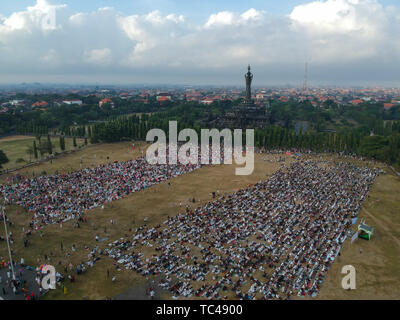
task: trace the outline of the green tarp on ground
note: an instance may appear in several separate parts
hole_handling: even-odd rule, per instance
[[[374,229],[371,227],[363,223],[361,223],[358,227],[358,229],[359,237],[368,240],[370,240],[374,232]]]

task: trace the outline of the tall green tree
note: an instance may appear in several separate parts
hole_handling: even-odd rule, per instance
[[[47,149],[49,154],[52,154],[53,153],[52,144],[51,140],[50,135],[47,135]]]
[[[1,150],[0,151],[0,170],[2,167],[2,165],[9,162],[9,160],[5,153]]]
[[[65,149],[65,138],[64,136],[60,136],[60,148],[63,152]]]
[[[33,150],[34,158],[37,159],[38,159],[38,152],[36,142],[34,139],[33,144]]]
[[[34,154],[33,147],[34,146],[28,146],[26,150],[26,152],[29,156],[29,161],[33,160],[32,159],[32,155]]]

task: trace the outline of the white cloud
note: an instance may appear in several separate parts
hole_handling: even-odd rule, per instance
[[[59,62],[59,61],[56,50],[52,49],[50,49],[47,53],[40,58],[41,61],[47,64],[57,65]]]
[[[383,7],[375,0],[328,0],[324,2],[317,1],[295,7],[290,16],[292,20],[315,31],[334,33],[341,33],[356,32],[364,34],[375,34],[378,30],[380,24],[385,23],[386,16],[383,11]]]
[[[235,70],[239,72],[249,63],[266,70],[265,75],[273,80],[285,77],[302,76],[304,61],[309,60],[311,71],[314,66],[321,70],[321,77],[342,73],[345,77],[358,79],[357,70],[374,66],[382,66],[382,79],[390,68],[394,73],[398,71],[400,52],[400,13],[398,7],[384,7],[376,0],[335,0],[315,1],[295,7],[288,16],[275,16],[253,8],[243,12],[224,11],[213,13],[200,24],[194,24],[186,17],[173,13],[164,13],[158,10],[143,14],[124,15],[113,8],[107,7],[91,12],[73,12],[67,5],[53,5],[45,0],[38,0],[36,4],[23,11],[14,13],[7,17],[0,17],[0,72],[10,75],[29,74],[39,77],[43,74],[64,75],[70,73],[90,75],[98,72],[98,67],[111,77],[118,78],[118,74],[152,74],[152,78],[171,79],[178,74],[185,80],[200,74],[212,81],[215,73],[230,74]],[[56,12],[55,24],[49,23],[49,12]]]
[[[241,20],[245,21],[254,20],[258,20],[262,19],[264,12],[255,10],[256,9],[252,8],[242,14],[241,15]]]
[[[205,28],[209,28],[221,26],[238,25],[245,25],[252,21],[258,21],[262,19],[265,12],[256,10],[252,8],[247,11],[241,14],[236,13],[232,12],[226,11],[219,12],[210,16],[204,26]]]
[[[392,41],[396,39],[394,32],[396,25],[391,25],[394,13],[387,10],[376,0],[328,0],[324,1],[316,1],[295,7],[289,16],[293,22],[291,28],[300,32],[306,36],[306,40],[308,47],[308,54],[311,60],[318,63],[333,63],[341,61],[349,62],[358,60],[375,58],[379,62],[379,58],[384,59],[393,54],[392,48],[398,53],[398,49],[394,49]],[[394,59],[395,55],[390,58]],[[397,21],[397,28],[399,24]]]
[[[164,15],[158,11],[154,11],[144,15],[135,15],[124,17],[118,17],[118,24],[123,32],[127,35],[134,45],[133,51],[127,54],[127,56],[122,63],[125,65],[137,66],[139,63],[141,66],[152,65],[156,65],[157,63],[168,64],[165,58],[171,54],[171,47],[167,51],[162,49],[171,46],[171,44],[181,40],[188,31],[183,16],[179,16],[174,14]]]
[[[104,48],[102,49],[98,49],[86,50],[84,53],[84,57],[85,61],[92,64],[101,65],[107,65],[111,63],[111,50],[108,48]]]
[[[69,17],[70,22],[73,24],[79,25],[83,23],[85,18],[85,14],[81,12],[79,13],[74,14]]]
[[[61,9],[66,7],[66,5],[53,5],[47,2],[47,0],[37,0],[37,3],[33,6],[27,7],[26,11],[16,12],[10,15],[8,18],[4,18],[0,26],[0,35],[6,32],[10,32],[18,30],[22,30],[26,32],[45,31],[51,29],[56,29],[57,25],[53,25],[54,15],[57,10]]]
[[[232,25],[234,22],[234,15],[232,12],[224,11],[223,11],[216,14],[212,14],[209,18],[205,25],[206,29],[207,28],[214,26],[227,25]]]

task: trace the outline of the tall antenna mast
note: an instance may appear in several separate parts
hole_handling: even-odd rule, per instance
[[[304,81],[303,82],[303,92],[306,92],[308,89],[308,62],[306,62],[305,65]]]

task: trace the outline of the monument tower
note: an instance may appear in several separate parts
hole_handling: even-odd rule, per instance
[[[251,70],[250,65],[248,65],[248,71],[245,75],[246,85],[246,91],[245,102],[246,104],[251,103],[253,102],[251,98],[251,85],[253,77],[253,75],[250,70]]]
[[[228,113],[224,116],[219,118],[214,125],[219,128],[239,128],[243,129],[250,128],[263,128],[269,124],[269,115],[267,111],[265,106],[256,105],[253,100],[251,96],[251,86],[253,78],[250,65],[248,65],[248,72],[245,74],[246,90],[245,96],[241,104],[232,108],[232,111]]]

